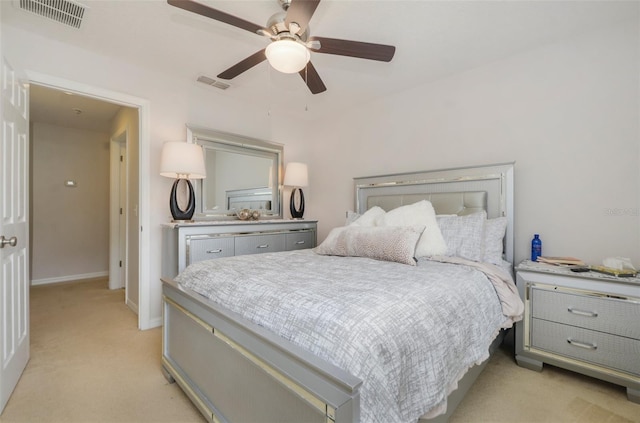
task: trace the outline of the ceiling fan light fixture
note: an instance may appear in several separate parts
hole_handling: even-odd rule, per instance
[[[272,67],[277,70],[284,73],[297,73],[305,67],[310,58],[310,54],[306,46],[292,39],[282,39],[274,41],[266,47],[265,54],[267,59]]]

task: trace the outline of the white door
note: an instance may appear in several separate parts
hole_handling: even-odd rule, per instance
[[[25,367],[29,358],[29,238],[28,195],[28,86],[20,81],[17,74],[3,56],[0,72],[0,114],[1,118],[0,139],[0,248],[0,308],[0,412],[3,410]]]
[[[128,217],[127,212],[127,202],[126,143],[127,135],[125,132],[112,139],[110,145],[110,224],[109,289],[117,289],[126,288],[127,272],[127,221]]]
[[[122,288],[126,287],[127,263],[127,218],[127,204],[126,200],[127,194],[126,152],[126,142],[121,142],[119,147],[120,149],[119,174],[119,258],[119,273],[120,287]]]

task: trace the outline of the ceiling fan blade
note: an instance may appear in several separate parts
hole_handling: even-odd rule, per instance
[[[372,60],[382,61],[387,62],[391,61],[395,53],[395,46],[370,43],[346,40],[321,37],[311,37],[309,41],[320,41],[320,48],[312,51],[320,53],[332,54]]]
[[[226,13],[191,0],[167,0],[167,3],[172,6],[179,8],[219,21],[248,31],[253,33],[257,33],[265,28],[263,27]]]
[[[293,22],[297,23],[300,28],[298,34],[303,34],[308,26],[310,20],[318,5],[321,0],[292,0],[290,5],[286,13],[285,22],[288,29],[290,25]]]
[[[326,87],[320,77],[312,63],[309,61],[306,67],[299,72],[300,76],[302,77],[312,94],[318,94],[322,92],[326,91]]]
[[[218,78],[229,80],[237,76],[253,67],[258,64],[266,60],[265,49],[259,51],[241,61],[228,69],[217,75]]]

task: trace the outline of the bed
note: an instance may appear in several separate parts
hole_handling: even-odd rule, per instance
[[[355,179],[356,208],[349,225],[333,230],[316,250],[242,256],[197,263],[173,280],[163,279],[164,322],[163,335],[163,369],[168,380],[177,382],[206,418],[215,422],[297,422],[446,421],[482,369],[492,349],[501,341],[500,333],[522,314],[517,291],[495,275],[509,273],[513,259],[513,163],[486,166],[370,177]],[[503,228],[498,243],[498,263],[489,265],[450,253],[434,254],[430,259],[408,257],[419,250],[429,225],[396,225],[398,218],[407,218],[398,210],[414,210],[416,205],[431,207],[445,238],[460,251],[471,251],[466,223],[462,232],[450,231],[464,221],[500,222]],[[399,237],[395,241],[373,244],[367,252],[336,253],[332,248],[343,248],[345,237],[358,240],[346,247],[368,245],[367,238],[382,236]],[[465,357],[455,365],[447,365],[436,353]],[[396,246],[381,253],[401,258],[390,260],[377,258],[383,244]],[[426,274],[439,278],[436,283],[421,283]],[[394,310],[389,295],[397,297],[402,305]],[[366,223],[376,210],[378,224]],[[439,298],[434,305],[421,302],[426,298]],[[443,293],[434,286],[452,285]],[[405,252],[401,247],[413,243],[413,249]],[[465,305],[470,296],[478,305]],[[425,378],[440,386],[424,385]],[[439,313],[419,314],[435,308]],[[436,341],[423,341],[438,333]],[[395,289],[384,288],[391,280]],[[380,216],[390,224],[380,224]]]

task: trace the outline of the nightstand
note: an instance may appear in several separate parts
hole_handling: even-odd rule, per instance
[[[627,387],[627,399],[640,404],[640,278],[619,278],[594,272],[575,273],[564,267],[532,262],[527,260],[517,265],[517,287],[525,305],[524,319],[516,325],[516,360],[518,365],[534,370],[541,371],[544,363],[550,364]]]

